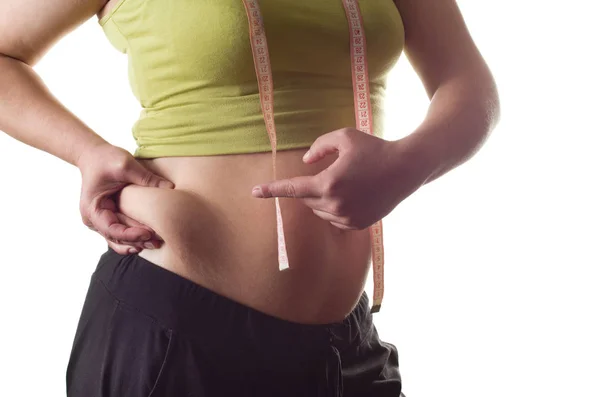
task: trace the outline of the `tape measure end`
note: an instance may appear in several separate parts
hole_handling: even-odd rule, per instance
[[[371,308],[371,312],[372,314],[374,313],[378,313],[380,311],[381,305],[379,304],[380,305],[375,305]]]

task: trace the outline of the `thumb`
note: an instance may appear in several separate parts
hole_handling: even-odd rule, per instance
[[[305,154],[303,158],[303,161],[308,164],[313,163],[321,159],[330,154],[337,153],[341,148],[342,143],[339,137],[339,130],[338,130],[319,136],[313,143],[309,149]]]
[[[128,176],[131,183],[142,186],[163,188],[172,189],[176,186],[170,181],[153,173],[139,163],[136,162],[134,167]]]

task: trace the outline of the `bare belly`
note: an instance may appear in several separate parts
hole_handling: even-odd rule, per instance
[[[272,161],[270,152],[262,153],[193,157],[169,157],[137,160],[154,172],[172,181],[176,186],[174,190],[152,188],[129,185],[122,190],[119,199],[119,209],[125,214],[152,228],[165,242],[159,249],[141,251],[139,255],[151,262],[229,298],[261,311],[289,321],[305,323],[325,323],[341,320],[349,313],[357,302],[364,287],[370,264],[370,239],[368,229],[345,231],[320,218],[300,199],[280,198],[290,268],[281,272],[278,268],[275,199],[258,199],[251,195],[252,186],[272,181]],[[277,180],[303,175],[316,175],[336,160],[337,155],[331,155],[314,164],[306,165],[301,159],[307,148],[277,152]]]

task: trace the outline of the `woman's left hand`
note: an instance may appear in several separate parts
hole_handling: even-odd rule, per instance
[[[314,163],[329,154],[339,153],[338,159],[317,175],[296,177],[255,186],[251,195],[260,198],[283,197],[301,199],[319,217],[344,230],[360,230],[365,229],[385,217],[403,200],[419,188],[425,181],[424,173],[413,160],[415,156],[403,156],[402,152],[409,153],[406,140],[388,141],[353,128],[343,128],[323,135],[316,139],[303,161],[308,164]]]

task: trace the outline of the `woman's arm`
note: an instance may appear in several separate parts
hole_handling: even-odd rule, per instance
[[[402,16],[405,27],[405,51],[407,58],[421,79],[431,101],[426,117],[416,130],[408,136],[395,142],[400,156],[404,153],[416,154],[421,170],[426,170],[425,183],[432,181],[469,159],[481,146],[498,121],[500,111],[498,94],[492,74],[473,41],[470,35],[455,0],[395,0],[396,5]]]
[[[59,102],[32,68],[40,59],[58,40],[93,16],[103,7],[107,0],[91,0],[87,1],[75,0],[1,0],[0,5],[0,130],[28,145],[47,152],[76,166],[81,153],[95,145],[107,143]]]
[[[126,150],[109,144],[73,114],[55,98],[32,68],[54,43],[91,17],[104,7],[107,0],[0,0],[0,129],[21,142],[49,153],[78,167],[82,176],[80,211],[84,224],[104,237],[112,249],[121,254],[137,252],[142,248],[145,241],[152,240],[157,248],[161,243],[153,230],[118,212],[113,196],[128,184],[154,187],[175,188],[172,183],[146,169]]]

